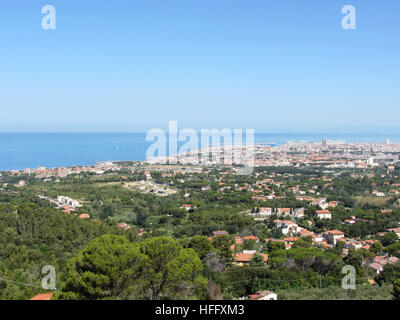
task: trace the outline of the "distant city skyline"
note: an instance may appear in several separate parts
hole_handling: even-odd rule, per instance
[[[0,103],[2,114],[0,132],[144,132],[153,128],[167,129],[169,120],[177,120],[180,128],[254,128],[257,133],[400,133],[400,90],[399,75],[400,67],[400,44],[398,40],[400,1],[347,1],[293,0],[213,1],[151,0],[143,2],[122,0],[110,2],[86,1],[8,1],[0,3]],[[343,30],[341,8],[349,3],[355,7],[357,16],[357,30]],[[57,21],[56,30],[45,30],[41,28],[42,7],[49,4],[55,6]]]

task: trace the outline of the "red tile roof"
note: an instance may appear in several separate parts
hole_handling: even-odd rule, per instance
[[[340,235],[344,235],[344,232],[343,232],[339,230],[328,230],[330,231],[326,231],[325,234]]]
[[[286,237],[288,238],[284,238],[283,241],[286,242],[295,242],[301,238],[297,237]]]
[[[319,214],[329,214],[332,213],[328,210],[317,210],[316,213]]]
[[[263,256],[265,263],[268,259],[268,255],[266,254],[260,253],[239,253],[235,255],[235,260],[239,262],[250,262],[250,261],[253,257],[256,254]]]
[[[30,300],[50,300],[53,295],[53,293],[51,292],[49,293],[44,293],[38,294],[35,296],[29,299]]]
[[[260,239],[258,237],[254,236],[247,236],[242,238],[248,240],[253,240],[257,241]]]

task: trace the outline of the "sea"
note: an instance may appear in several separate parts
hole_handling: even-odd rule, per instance
[[[146,141],[146,133],[47,133],[0,133],[0,171],[21,170],[28,168],[36,168],[42,166],[47,168],[91,165],[101,161],[126,161],[130,160],[141,161],[145,159],[147,150],[154,141]],[[352,142],[384,142],[388,139],[392,142],[400,142],[400,134],[327,134],[321,133],[307,134],[301,133],[297,134],[293,133],[288,134],[276,133],[255,133],[254,140],[256,144],[263,144],[280,145],[290,141],[318,142],[324,139],[328,140]],[[183,143],[178,143],[178,150]]]

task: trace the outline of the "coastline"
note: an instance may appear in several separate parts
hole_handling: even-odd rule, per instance
[[[161,159],[168,159],[173,158],[177,155],[168,155],[165,157],[157,157],[153,159],[145,159],[145,149],[153,142],[145,143],[139,141],[142,153],[136,155],[136,159],[131,158],[123,160],[96,159],[81,160],[86,162],[67,163],[71,161],[67,161],[54,165],[49,165],[44,161],[38,165],[26,166],[17,168],[7,169],[0,168],[0,172],[19,173],[37,173],[56,172],[60,170],[76,170],[77,172],[88,171],[94,168],[101,171],[106,167],[106,169],[120,163],[129,162],[135,162],[141,164],[162,164]],[[303,145],[309,147],[309,146],[318,148],[321,144],[326,146],[327,144],[331,147],[334,147],[342,145],[347,146],[361,146],[365,148],[365,146],[390,146],[390,151],[396,153],[400,152],[400,142],[393,142],[388,139],[384,142],[348,142],[341,140],[330,140],[322,139],[322,141],[289,141],[279,144],[272,142],[255,142],[253,147],[265,149],[265,148],[277,151],[281,149],[285,149],[285,146],[299,146]],[[200,149],[190,151],[194,154],[202,150]],[[184,165],[191,164],[190,162],[180,162]],[[225,146],[229,148],[233,145],[222,146],[221,152]],[[210,145],[209,150],[217,147]],[[1,153],[7,153],[7,151],[3,149]],[[119,145],[115,150],[120,151]],[[37,162],[41,160],[38,159],[33,159]]]

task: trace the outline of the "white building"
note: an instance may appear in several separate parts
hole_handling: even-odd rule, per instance
[[[59,196],[57,197],[57,201],[60,207],[61,206],[67,205],[73,207],[81,207],[80,203],[78,201],[68,197],[63,196]]]
[[[271,216],[272,214],[272,208],[266,207],[260,207],[259,210],[259,216],[262,217],[267,216]]]
[[[331,213],[329,210],[319,210],[315,212],[315,217],[319,219],[330,219],[332,218]]]
[[[330,230],[323,233],[324,238],[326,239],[328,243],[335,245],[336,245],[338,239],[344,238],[345,233],[339,230]]]
[[[297,208],[293,210],[293,215],[295,219],[304,217],[304,214],[305,208]]]

